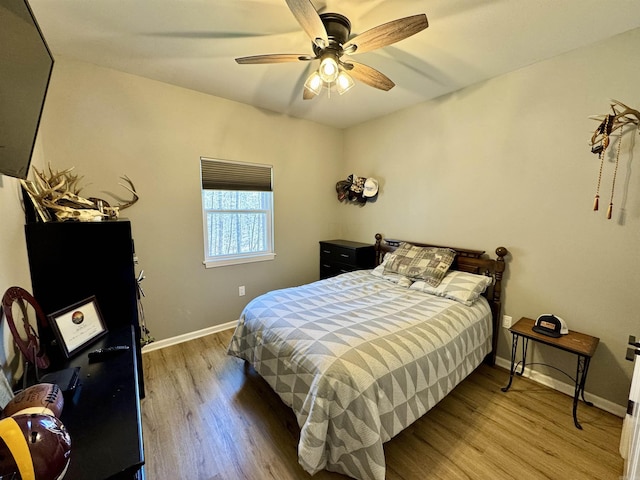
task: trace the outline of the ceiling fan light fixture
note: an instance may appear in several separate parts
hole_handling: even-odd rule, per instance
[[[337,79],[340,72],[339,71],[338,62],[335,54],[330,52],[323,55],[318,72],[320,76],[323,81],[330,84],[336,82]]]
[[[317,96],[321,91],[324,83],[318,72],[314,71],[306,80],[304,86],[307,90]]]
[[[312,41],[312,55],[300,54],[270,54],[236,58],[238,64],[264,64],[320,60],[319,68],[307,78],[304,85],[303,100],[308,100],[319,94],[324,86],[329,96],[334,84],[341,95],[352,88],[355,79],[379,90],[388,91],[396,85],[387,76],[377,70],[364,64],[341,60],[343,56],[368,52],[388,46],[414,35],[428,27],[428,19],[424,13],[401,18],[371,28],[353,37],[351,35],[351,22],[343,15],[335,13],[319,13],[310,0],[286,0],[289,9],[304,31]]]
[[[354,81],[351,76],[347,74],[344,70],[341,70],[337,78],[336,83],[336,88],[339,94],[341,95],[345,93],[349,90],[354,86]]]

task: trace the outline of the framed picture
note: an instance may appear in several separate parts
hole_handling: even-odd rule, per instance
[[[88,298],[49,315],[48,318],[60,345],[66,357],[68,358],[75,355],[88,346],[107,333],[107,329],[98,306],[95,295]]]

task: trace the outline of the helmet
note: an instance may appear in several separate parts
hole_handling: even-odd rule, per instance
[[[71,442],[70,437],[63,424],[55,417],[49,415],[33,414],[19,414],[0,421],[0,477],[11,474],[19,473],[21,480],[61,480],[64,476],[69,465],[71,450]]]

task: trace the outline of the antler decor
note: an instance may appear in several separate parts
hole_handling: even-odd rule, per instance
[[[53,212],[57,220],[62,221],[70,220],[83,221],[97,221],[110,218],[118,218],[120,210],[130,207],[140,199],[132,182],[126,175],[120,178],[129,185],[118,183],[133,195],[131,200],[126,201],[113,194],[106,192],[120,202],[117,206],[112,206],[105,200],[93,197],[85,198],[79,195],[82,189],[78,185],[82,178],[72,173],[73,168],[55,172],[49,165],[48,174],[33,167],[35,181],[29,181],[21,180],[22,185],[34,202],[44,209]]]
[[[631,108],[621,102],[611,99],[611,109],[613,114],[595,115],[588,117],[600,122],[593,134],[591,139],[592,151],[594,153],[599,154],[601,145],[606,149],[608,142],[607,138],[613,132],[629,124],[635,125],[637,129],[640,125],[640,111]],[[603,145],[605,142],[607,145]]]
[[[607,218],[611,219],[612,214],[614,193],[623,133],[623,128],[629,125],[634,126],[640,134],[640,111],[631,108],[621,102],[612,99],[611,107],[612,113],[603,115],[596,115],[588,117],[600,122],[593,134],[591,138],[591,152],[599,155],[600,166],[595,197],[593,206],[593,210],[597,211],[599,207],[599,194],[603,168],[605,152],[610,142],[610,135],[615,131],[620,129],[618,142],[616,150],[615,169],[613,175],[611,197],[607,213]]]

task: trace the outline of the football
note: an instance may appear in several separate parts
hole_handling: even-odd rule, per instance
[[[0,420],[0,478],[31,478],[37,480],[61,480],[64,476],[69,465],[71,454],[71,439],[63,424],[55,417],[48,415],[30,414],[26,416],[22,414]]]
[[[62,392],[58,385],[49,383],[42,383],[28,387],[19,393],[7,403],[2,412],[3,418],[21,414],[33,414],[50,415],[59,418],[63,408],[64,401]]]

